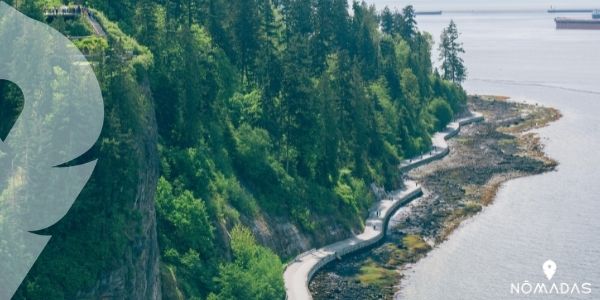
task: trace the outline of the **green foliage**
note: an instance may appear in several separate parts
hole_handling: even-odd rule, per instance
[[[401,34],[403,38],[407,40],[411,40],[416,33],[417,31],[417,25],[415,11],[412,5],[409,5],[404,8],[403,9],[402,14],[403,20],[402,25],[403,23]]]
[[[369,262],[364,265],[360,267],[360,272],[357,277],[361,284],[370,286],[374,285],[380,287],[385,287],[392,286],[396,284],[397,278],[397,271],[388,269],[378,266],[373,262]]]
[[[73,43],[79,48],[82,53],[90,55],[98,54],[102,54],[109,49],[108,43],[106,39],[95,36],[91,36],[76,41]]]
[[[215,187],[220,195],[222,195],[227,201],[230,204],[239,212],[246,216],[255,217],[259,215],[260,209],[253,195],[234,178],[226,178],[223,176],[219,176],[215,181]]]
[[[436,118],[436,130],[441,130],[446,127],[446,125],[452,121],[453,117],[453,113],[452,109],[448,103],[440,98],[436,98],[430,102],[429,106],[429,110],[432,115]]]
[[[0,121],[0,139],[5,140],[17,119],[23,109],[24,101],[24,97],[21,90],[15,83],[5,80],[0,80],[0,101]]]
[[[269,153],[271,152],[272,144],[268,132],[263,129],[255,128],[250,127],[248,124],[244,124],[236,131],[236,146],[238,161],[238,168],[244,172],[249,177],[256,180],[260,180],[266,178],[271,169],[269,158]]]
[[[352,208],[354,214],[359,214],[366,209],[372,200],[372,196],[370,196],[368,188],[362,180],[352,177],[350,170],[345,169],[345,170],[340,171],[340,177],[334,189],[334,191],[339,198],[348,206]]]
[[[440,52],[440,59],[442,63],[443,78],[456,83],[461,83],[466,79],[467,73],[463,60],[460,56],[464,51],[462,44],[458,41],[459,33],[456,25],[453,20],[451,20],[449,26],[442,31],[439,48]]]
[[[136,143],[145,134],[141,131],[148,126],[147,119],[148,100],[131,73],[119,66],[108,65],[97,71],[105,102],[105,115],[104,126],[99,142],[81,159],[90,160],[99,157],[94,173],[65,218],[42,234],[53,236],[51,240],[16,294],[14,299],[70,299],[94,286],[100,274],[117,269],[126,263],[126,254],[141,230],[140,215],[133,208],[137,198],[139,172],[145,163],[142,158],[147,156],[148,152],[138,147]]]
[[[210,269],[211,262],[214,258],[215,249],[213,244],[214,234],[214,229],[210,222],[205,203],[200,199],[196,199],[189,190],[175,191],[171,184],[161,176],[158,184],[156,197],[159,240],[165,263],[175,266],[177,275],[192,282],[198,282],[192,287],[188,287],[186,293],[191,294],[203,289],[207,289],[210,284],[210,277],[212,273]]]
[[[156,206],[157,215],[164,224],[161,224],[160,232],[165,235],[164,238],[174,242],[167,244],[175,244],[183,249],[191,248],[200,250],[208,256],[212,247],[213,229],[210,223],[204,202],[200,199],[195,199],[193,195],[190,191],[184,191],[180,193],[174,193],[173,188],[162,176],[158,184],[156,198]]]
[[[427,252],[431,247],[425,242],[421,236],[417,235],[408,235],[403,238],[402,242],[404,247],[409,251],[409,253],[415,254]]]
[[[137,196],[141,162],[154,159],[143,150],[157,145],[142,139],[148,135],[147,128],[157,127],[161,177],[156,188],[156,207],[164,298],[186,299],[279,299],[284,296],[281,261],[272,251],[258,245],[250,231],[240,226],[279,218],[288,220],[306,234],[318,234],[333,221],[352,231],[360,229],[364,215],[375,198],[368,188],[372,182],[393,190],[401,180],[396,168],[401,159],[417,155],[429,149],[431,133],[465,109],[466,95],[457,78],[441,77],[431,71],[431,36],[418,30],[413,7],[406,7],[402,12],[385,10],[380,17],[374,7],[354,1],[350,15],[347,0],[315,1],[296,0],[126,1],[89,0],[93,12],[109,36],[84,38],[75,43],[94,61],[106,103],[106,128],[94,152],[100,159],[95,175],[68,217],[55,229],[53,242],[20,291],[18,299],[51,299],[74,298],[78,291],[90,289],[101,276],[123,265],[123,255],[140,233],[139,217],[133,209]],[[78,24],[53,24],[65,32],[84,32]],[[1,105],[0,116],[10,118],[9,109]],[[33,14],[42,10],[39,3],[30,7]],[[15,97],[16,90],[0,90]]]
[[[257,125],[261,119],[263,114],[262,105],[262,96],[259,90],[254,90],[249,93],[244,95],[237,93],[229,100],[230,112],[231,118],[234,125],[239,126],[240,124],[244,124]]]
[[[271,251],[256,244],[255,238],[249,230],[240,226],[236,226],[231,233],[231,247],[234,258],[233,262],[221,265],[219,275],[216,279],[217,284],[220,286],[219,293],[210,295],[209,299],[229,300],[244,299],[255,299],[259,300],[284,299],[283,272],[283,266],[279,258]]]
[[[118,48],[121,53],[115,53],[127,59],[131,59],[131,66],[138,66],[147,69],[153,64],[153,54],[149,51],[147,47],[141,45],[132,37],[124,33],[117,24],[108,20],[102,12],[95,10],[91,10],[95,17],[107,33],[110,43],[117,44],[120,46]]]
[[[59,17],[53,20],[50,25],[57,30],[68,36],[79,37],[83,37],[92,35],[93,30],[83,17],[81,17],[74,19],[67,19]]]

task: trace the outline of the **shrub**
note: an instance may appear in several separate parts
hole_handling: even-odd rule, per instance
[[[249,229],[238,225],[231,231],[231,247],[235,261],[220,266],[219,275],[215,280],[219,285],[220,288],[218,293],[209,295],[208,299],[214,300],[219,299],[224,300],[247,299],[267,300],[284,298],[283,270],[283,266],[278,256],[268,249],[256,244],[255,238]]]
[[[447,102],[440,98],[435,98],[429,105],[429,110],[436,119],[436,129],[441,130],[452,121],[454,113],[450,106]]]

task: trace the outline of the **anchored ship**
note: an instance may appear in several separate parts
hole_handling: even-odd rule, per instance
[[[547,11],[549,13],[592,13],[593,11],[593,9],[556,9],[552,8]]]
[[[442,11],[418,11],[414,13],[416,14],[414,15],[442,15]]]
[[[559,17],[555,18],[556,28],[559,29],[570,29],[593,30],[600,30],[600,10],[593,10],[592,17],[591,19],[579,19],[573,18]]]

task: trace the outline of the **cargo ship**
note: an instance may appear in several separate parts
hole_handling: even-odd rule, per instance
[[[414,15],[442,15],[442,11],[418,11],[414,13],[416,14]]]
[[[592,13],[593,11],[593,9],[556,9],[552,8],[547,11],[549,13],[588,13]]]
[[[579,19],[571,18],[559,17],[555,19],[556,29],[570,29],[591,30],[600,30],[600,18],[586,19]]]

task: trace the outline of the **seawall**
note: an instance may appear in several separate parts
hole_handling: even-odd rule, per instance
[[[363,233],[354,237],[317,249],[310,250],[299,255],[287,266],[284,272],[284,280],[286,291],[286,298],[292,300],[311,300],[312,296],[308,287],[309,282],[319,270],[332,261],[341,257],[369,247],[377,243],[383,239],[389,220],[397,209],[422,195],[422,189],[416,182],[407,180],[404,189],[396,191],[389,197],[377,202],[369,212],[369,217],[366,221],[366,225]],[[475,122],[481,121],[485,118],[480,113],[473,113],[470,117],[463,118],[449,124],[444,131],[436,133],[432,138],[433,150],[429,153],[413,159],[403,161],[399,167],[400,171],[405,172],[411,169],[441,158],[449,153],[449,148],[446,140],[456,136],[462,126]]]

